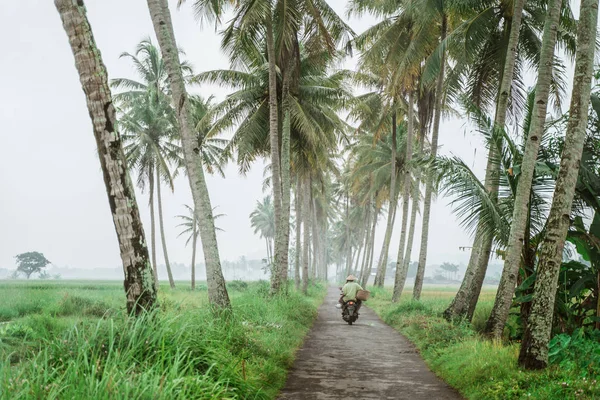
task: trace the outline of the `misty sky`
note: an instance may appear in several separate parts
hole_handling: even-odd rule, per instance
[[[71,51],[59,17],[52,1],[47,0],[0,2],[2,49],[0,95],[0,267],[14,269],[14,255],[27,251],[41,251],[56,265],[84,268],[113,267],[120,264],[119,252],[96,151],[91,124]],[[234,260],[243,255],[252,258],[265,257],[264,241],[254,234],[248,218],[257,201],[266,195],[262,190],[264,163],[258,162],[246,176],[238,176],[236,165],[229,165],[225,179],[209,176],[208,183],[212,202],[219,212],[227,215],[217,222],[224,232],[218,234],[220,252],[223,259]],[[127,59],[119,59],[120,52],[133,52],[138,42],[149,35],[156,44],[146,2],[142,0],[86,0],[88,16],[110,78],[123,77],[137,78]],[[201,27],[194,18],[189,4],[175,11],[176,0],[170,1],[177,40],[197,72],[228,67],[228,60],[220,50],[220,38],[212,27]],[[438,198],[432,210],[428,264],[438,264],[445,261],[459,262],[468,259],[468,254],[459,250],[459,246],[469,246],[471,240],[456,221],[445,198]],[[166,235],[171,261],[189,263],[190,253],[183,238],[176,238],[179,232],[175,216],[184,212],[183,204],[192,204],[187,178],[178,178],[174,194],[163,188]],[[469,132],[461,121],[443,121],[440,134],[441,153],[459,155],[481,174],[484,166],[485,150],[480,139]],[[192,90],[206,97],[213,95],[222,100],[228,89],[206,86]],[[136,191],[147,234],[150,226],[146,195]],[[350,19],[351,26],[359,33],[374,22],[374,18],[366,17],[359,20]],[[345,16],[346,0],[328,0],[333,7]],[[385,221],[382,215],[377,235],[377,257],[383,235]],[[399,227],[394,232],[390,254],[397,252],[399,232]],[[413,260],[417,259],[419,240],[415,239]],[[353,67],[356,60],[348,60],[346,67]],[[163,259],[160,247],[157,251],[160,264]],[[420,238],[420,224],[417,224],[416,238]]]

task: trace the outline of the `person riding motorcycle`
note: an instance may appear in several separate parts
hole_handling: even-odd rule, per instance
[[[349,275],[346,279],[346,283],[342,288],[342,295],[340,298],[339,303],[343,305],[347,302],[351,300],[355,302],[357,307],[356,311],[358,312],[362,304],[362,301],[356,298],[357,294],[359,290],[364,290],[356,281],[359,279],[353,275]]]

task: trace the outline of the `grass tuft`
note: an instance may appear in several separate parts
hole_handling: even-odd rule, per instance
[[[392,305],[390,290],[373,290],[376,294],[368,303],[380,316],[383,320],[401,332],[413,342],[431,369],[449,384],[457,389],[468,399],[496,399],[500,400],[523,399],[600,399],[600,386],[598,380],[600,373],[600,337],[593,341],[578,334],[572,337],[558,338],[555,347],[560,347],[549,368],[539,372],[522,370],[517,365],[519,343],[503,343],[486,340],[478,334],[484,326],[493,304],[494,292],[488,289],[483,291],[472,323],[450,323],[442,317],[442,313],[452,299],[454,292],[439,289],[425,288],[420,303],[410,299],[412,293],[406,292],[399,303]]]
[[[245,284],[233,282],[230,291],[234,313],[218,319],[207,305],[205,291],[195,292],[184,289],[160,291],[161,308],[138,319],[127,318],[123,307],[115,304],[125,303],[123,294],[109,290],[89,290],[75,286],[67,288],[56,286],[52,289],[19,285],[20,290],[29,291],[29,296],[46,298],[42,308],[29,308],[29,313],[0,327],[0,398],[23,399],[37,398],[152,399],[273,399],[285,382],[288,368],[292,365],[296,350],[311,326],[325,292],[323,287],[312,288],[308,297],[292,290],[288,297],[268,298],[268,282]]]

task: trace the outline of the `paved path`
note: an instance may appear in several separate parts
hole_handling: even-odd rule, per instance
[[[360,311],[360,318],[351,327],[341,319],[341,312],[334,307],[339,297],[339,289],[329,288],[326,299],[319,309],[318,318],[297,355],[295,363],[288,376],[288,380],[278,399],[284,400],[367,399],[454,400],[461,399],[460,395],[431,372],[409,341],[379,319],[375,312],[363,306]],[[351,365],[357,366],[356,370],[352,370]]]

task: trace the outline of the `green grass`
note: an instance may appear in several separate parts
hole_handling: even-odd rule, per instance
[[[53,399],[76,398],[111,399],[196,399],[225,398],[273,399],[285,382],[287,371],[292,364],[295,352],[310,328],[325,292],[323,287],[313,287],[308,298],[292,290],[288,298],[269,298],[267,282],[248,284],[233,281],[229,286],[234,314],[215,315],[208,306],[205,289],[194,292],[187,289],[160,288],[160,309],[148,316],[133,320],[126,317],[123,309],[124,299],[121,283],[49,282],[39,283],[12,282],[0,284],[0,293],[6,301],[0,307],[0,318],[11,321],[0,326],[0,399]]]
[[[597,381],[600,374],[600,343],[587,339],[578,340],[560,357],[556,357],[552,365],[544,371],[536,372],[522,370],[517,367],[519,343],[504,344],[485,340],[477,333],[483,327],[492,307],[495,294],[492,290],[483,290],[472,324],[448,322],[440,316],[455,295],[453,291],[436,288],[425,288],[420,302],[411,301],[411,291],[404,293],[399,304],[391,304],[391,291],[374,289],[368,305],[378,313],[383,320],[407,336],[416,346],[431,369],[449,384],[457,389],[468,399],[562,399],[600,399],[600,385]]]

